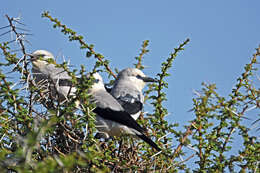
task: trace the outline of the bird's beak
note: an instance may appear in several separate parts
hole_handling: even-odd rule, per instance
[[[31,54],[25,54],[31,58],[28,60],[32,61],[35,61],[37,58]]]
[[[142,77],[142,80],[145,82],[156,82],[159,81],[155,79],[150,77]]]

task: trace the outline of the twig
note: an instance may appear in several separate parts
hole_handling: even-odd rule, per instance
[[[191,127],[195,126],[196,123],[194,122],[193,121],[187,129],[185,133],[184,132],[184,136],[181,140],[181,142],[176,149],[173,154],[173,157],[177,157],[176,156],[180,151],[184,145],[185,141],[186,141],[188,136],[192,134],[192,128]]]
[[[115,74],[108,65],[108,63],[106,63],[106,60],[103,60],[103,56],[101,54],[94,51],[93,45],[89,45],[83,41],[83,36],[75,34],[77,33],[73,31],[65,25],[64,24],[60,24],[62,23],[56,19],[55,19],[51,16],[50,16],[48,12],[44,12],[42,15],[42,16],[47,18],[51,21],[55,23],[55,25],[53,26],[57,27],[57,26],[61,28],[63,33],[71,35],[69,37],[70,41],[75,40],[79,42],[81,46],[82,50],[83,48],[87,48],[89,51],[87,52],[91,55],[89,56],[94,55],[94,57],[100,61],[109,73],[115,78],[116,78],[116,76]]]
[[[0,27],[0,30],[6,28],[10,27],[10,25],[2,27]]]
[[[189,160],[195,156],[195,154],[192,154],[192,155],[185,159],[173,165],[175,168],[178,164],[179,165]]]

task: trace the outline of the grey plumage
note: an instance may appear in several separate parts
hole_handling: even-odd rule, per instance
[[[38,86],[43,88],[46,92],[50,93],[52,98],[54,98],[62,102],[63,101],[67,99],[68,95],[74,95],[76,88],[71,86],[70,82],[71,78],[68,74],[63,68],[58,67],[57,68],[55,64],[49,63],[45,60],[52,59],[54,59],[54,56],[49,52],[45,50],[37,50],[30,55],[31,57],[31,61],[33,66],[32,68],[32,72],[34,79],[34,80]]]
[[[138,118],[143,107],[144,97],[142,93],[142,89],[144,88],[146,82],[156,82],[156,80],[152,78],[146,76],[141,70],[134,68],[127,68],[121,71],[120,71],[115,82],[111,91],[111,93],[128,113],[136,120]]]
[[[93,111],[96,115],[96,126],[98,130],[108,137],[109,136],[119,136],[122,134],[129,134],[137,136],[142,139],[149,144],[154,148],[159,151],[160,149],[153,141],[144,134],[146,130],[141,127],[124,109],[113,96],[106,92],[103,82],[102,77],[98,73],[94,73],[93,76],[95,78],[94,83],[89,90],[89,94],[91,95],[91,102],[95,103],[96,107]],[[65,100],[68,94],[73,95],[76,90],[75,87],[61,85],[60,81],[64,81],[61,83],[69,83],[71,78],[66,71],[62,68],[57,68],[54,64],[50,64],[42,59],[53,58],[53,55],[47,51],[43,50],[39,50],[34,52],[31,56],[31,60],[33,64],[33,71],[36,83],[38,83],[43,80],[46,84],[51,86],[51,93],[59,96],[59,100]]]
[[[129,113],[127,113],[114,97],[107,92],[104,86],[103,81],[101,77],[98,73],[94,73],[95,82],[92,86],[89,93],[92,97],[91,101],[96,104],[96,107],[93,112],[97,114],[96,118],[96,128],[101,132],[107,137],[112,136],[119,136],[122,134],[129,134],[137,136],[142,139],[149,144],[154,148],[159,151],[161,150],[151,139],[147,137],[144,133],[146,130],[139,125],[131,116]]]

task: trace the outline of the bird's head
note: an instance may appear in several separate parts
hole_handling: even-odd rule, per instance
[[[38,67],[39,68],[44,65],[44,66],[48,64],[47,60],[49,59],[53,59],[54,61],[54,57],[53,54],[45,50],[37,50],[35,51],[31,54],[28,55],[32,58],[30,59],[34,67]]]
[[[157,82],[157,80],[147,76],[140,70],[136,68],[127,68],[119,72],[118,77],[119,81],[120,79],[125,80],[127,80],[135,84],[136,87],[141,91],[144,87],[147,81],[148,82]]]
[[[101,89],[101,90],[105,90],[105,89],[102,77],[101,76],[98,72],[96,72],[92,74],[92,76],[94,79],[94,81],[91,88],[90,87],[90,92],[94,92]],[[87,78],[90,78],[91,75],[89,74],[87,74]]]

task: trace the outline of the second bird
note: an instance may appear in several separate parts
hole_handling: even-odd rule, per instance
[[[144,97],[142,91],[142,90],[145,86],[146,82],[154,82],[158,81],[150,77],[148,77],[140,70],[136,68],[127,68],[121,71],[120,71],[118,75],[114,85],[111,91],[112,96],[116,98],[117,100],[125,110],[127,112],[136,120],[140,115],[144,102]]]

